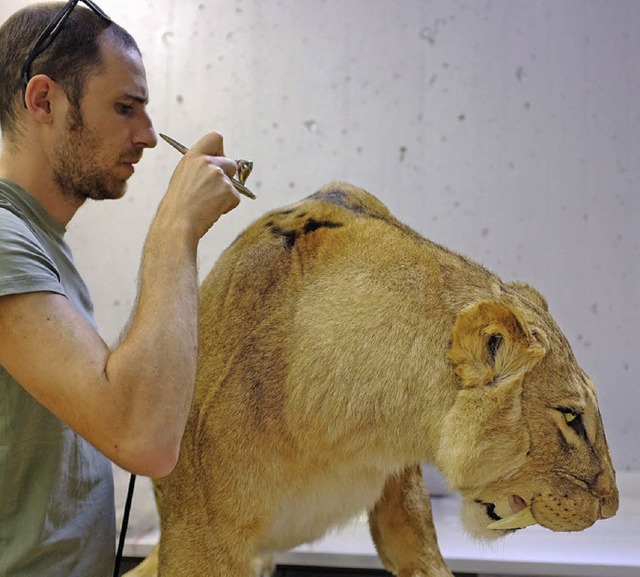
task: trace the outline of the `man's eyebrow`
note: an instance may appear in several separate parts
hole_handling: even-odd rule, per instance
[[[131,93],[124,93],[123,98],[137,102],[141,104],[146,105],[149,103],[149,98],[137,94]]]

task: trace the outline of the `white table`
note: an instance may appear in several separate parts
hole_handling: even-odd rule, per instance
[[[465,534],[458,516],[459,498],[455,496],[432,498],[434,516],[440,547],[445,559],[452,571],[487,576],[618,577],[640,577],[640,472],[618,474],[621,497],[619,513],[612,519],[598,522],[592,527],[580,533],[555,533],[539,527],[530,527],[489,545],[475,541]],[[277,564],[287,565],[352,568],[381,568],[364,518],[360,518],[344,529],[325,536],[322,540],[275,555]],[[157,541],[159,532],[149,479],[141,478],[137,482],[131,519],[124,554],[133,557],[145,557]],[[128,477],[123,471],[116,471],[116,499],[118,515],[122,515]]]

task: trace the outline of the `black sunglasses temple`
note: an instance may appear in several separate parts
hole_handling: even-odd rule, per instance
[[[61,8],[38,38],[33,48],[24,61],[21,72],[21,78],[23,97],[23,101],[25,100],[26,90],[30,75],[31,66],[33,62],[42,52],[48,48],[58,35],[63,25],[66,21],[77,4],[81,1],[99,17],[109,23],[113,22],[103,10],[90,0],[70,0]],[[24,104],[26,108],[26,102]]]

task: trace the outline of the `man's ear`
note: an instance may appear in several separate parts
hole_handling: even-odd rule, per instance
[[[34,76],[30,79],[25,92],[25,101],[27,108],[32,116],[39,122],[44,123],[50,123],[52,120],[52,100],[58,87],[56,83],[49,77],[43,74],[39,74]]]
[[[448,355],[464,388],[502,383],[522,376],[539,362],[544,356],[548,347],[547,337],[541,329],[527,326],[510,304],[502,301],[486,300],[477,303],[462,311],[455,322],[452,338],[452,343]]]

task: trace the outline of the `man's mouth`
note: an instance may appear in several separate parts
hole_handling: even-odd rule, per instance
[[[121,158],[119,164],[124,167],[133,174],[135,171],[135,166],[141,159],[141,155],[134,156],[126,157]]]
[[[124,155],[120,157],[120,162],[123,164],[135,165],[140,161],[143,155],[142,151],[138,151],[132,150],[129,155],[125,156]]]

